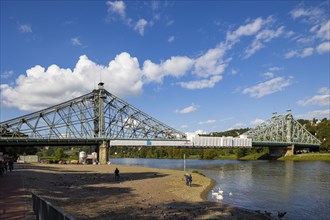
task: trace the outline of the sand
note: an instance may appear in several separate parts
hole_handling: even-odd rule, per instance
[[[207,193],[211,190],[214,185],[213,180],[198,174],[192,173],[193,183],[191,187],[185,185],[184,172],[182,171],[140,167],[134,166],[110,165],[78,165],[32,164],[25,164],[18,167],[24,178],[24,182],[27,193],[34,192],[61,209],[79,219],[93,219],[97,220],[106,219],[270,219],[262,214],[213,201],[206,201]],[[120,181],[115,181],[114,175],[114,171],[117,166],[120,171]],[[31,202],[28,202],[30,208],[32,208]]]

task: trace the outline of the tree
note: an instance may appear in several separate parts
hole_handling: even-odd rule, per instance
[[[60,160],[65,156],[64,153],[63,149],[61,148],[57,148],[55,151],[54,155],[55,159],[56,160]]]

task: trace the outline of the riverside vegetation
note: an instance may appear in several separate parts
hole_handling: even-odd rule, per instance
[[[184,155],[186,159],[233,159],[248,160],[269,159],[269,154],[268,147],[239,148],[219,149],[202,149],[194,148],[190,149],[186,148],[164,147],[142,147],[138,148],[122,147],[112,147],[110,150],[110,157],[115,158],[156,158],[179,159],[183,159]],[[0,151],[13,156],[14,157],[24,154],[36,154],[41,158],[52,160],[69,160],[78,159],[78,151],[84,151],[90,153],[96,150],[95,147],[84,146],[86,147],[46,147],[48,148],[36,147],[19,148],[11,147],[0,147]],[[320,152],[325,154],[303,154],[290,157],[280,158],[282,160],[326,160],[330,161],[330,154],[326,154],[330,152],[330,120],[326,118],[319,121],[315,119],[310,121],[301,119],[298,120],[309,132],[317,137],[321,141]],[[236,129],[223,132],[214,132],[207,134],[203,134],[203,136],[231,136],[236,137],[250,129],[248,128],[244,128],[242,129]]]

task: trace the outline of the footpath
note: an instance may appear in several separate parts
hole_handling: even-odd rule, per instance
[[[25,206],[25,191],[24,187],[23,178],[20,174],[20,171],[14,170],[15,171],[5,173],[3,176],[0,176],[0,220],[27,220],[25,213],[26,213]]]

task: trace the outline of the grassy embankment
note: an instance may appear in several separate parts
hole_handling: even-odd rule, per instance
[[[306,154],[298,154],[291,156],[281,157],[277,160],[285,160],[302,161],[329,161],[330,163],[330,153],[310,153]]]

